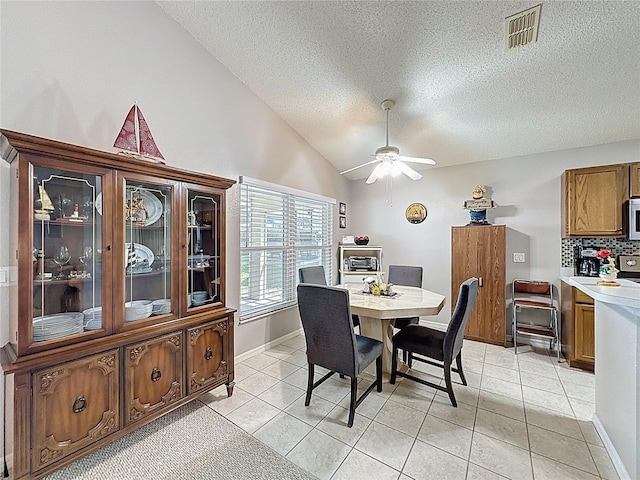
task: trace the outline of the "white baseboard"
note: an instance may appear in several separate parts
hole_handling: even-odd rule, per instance
[[[252,356],[270,349],[304,332],[302,328],[300,329],[285,335],[253,349],[238,355],[234,357],[235,363],[239,363],[248,358]]]
[[[602,441],[605,448],[609,455],[620,480],[630,480],[631,478],[610,439],[598,417],[594,414],[592,422]]]

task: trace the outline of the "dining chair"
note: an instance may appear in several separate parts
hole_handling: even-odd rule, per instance
[[[420,266],[389,265],[389,268],[387,282],[394,285],[422,287],[423,268]],[[419,324],[419,317],[408,317],[406,318],[398,318],[393,321],[393,328],[402,329],[412,324]],[[403,350],[403,361],[407,364],[407,354]]]
[[[321,265],[317,266],[303,267],[298,269],[299,275],[299,279],[300,283],[305,283],[321,285],[327,285],[325,272],[324,267]],[[352,313],[352,318],[354,327],[359,327],[360,323],[358,315]]]
[[[308,380],[306,393],[305,406],[310,406],[312,391],[336,373],[350,377],[350,399],[348,427],[352,427],[357,407],[376,386],[378,392],[382,391],[382,363],[383,343],[377,340],[355,334],[351,316],[348,291],[341,288],[302,283],[297,286],[298,307],[306,341],[308,368]],[[375,360],[376,379],[358,399],[357,397],[357,380],[360,373]],[[314,383],[314,370],[316,365],[331,371]]]
[[[401,330],[392,337],[393,346],[392,367],[390,383],[395,385],[396,377],[400,376],[448,393],[452,405],[457,408],[457,404],[451,382],[451,371],[458,373],[463,385],[467,385],[462,366],[462,352],[464,332],[478,293],[478,278],[472,277],[461,284],[456,307],[446,331],[438,330],[421,325],[412,324]],[[397,370],[397,361],[398,348],[408,353],[409,368],[414,360],[444,368],[445,387]],[[451,368],[455,358],[457,368]]]
[[[420,266],[389,265],[387,283],[395,285],[418,287],[422,287],[423,268]],[[419,317],[409,317],[407,318],[398,318],[394,320],[394,327],[400,329],[404,328],[409,325],[419,323]]]

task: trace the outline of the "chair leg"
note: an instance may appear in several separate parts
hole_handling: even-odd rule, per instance
[[[308,364],[308,379],[306,397],[305,402],[305,406],[309,406],[310,403],[314,380],[314,365],[312,364]]]
[[[409,368],[412,368],[413,360],[413,356],[412,352],[409,351],[408,354],[408,363],[407,363]]]
[[[407,351],[405,350],[403,350],[403,361],[406,365],[407,363]]]
[[[381,392],[382,390],[382,356],[379,356],[376,360],[376,376],[377,392]]]
[[[460,351],[456,358],[456,364],[458,372],[459,375],[463,384],[463,385],[467,386],[466,378],[465,378],[462,366],[461,352]]]
[[[512,334],[514,349],[514,354],[517,355],[517,328],[516,307],[513,307],[512,314]]]
[[[395,345],[393,348],[392,359],[392,366],[391,371],[390,382],[391,384],[395,384],[396,380],[397,370],[397,361],[398,349]],[[376,367],[377,369],[377,365],[376,363]]]
[[[350,429],[353,425],[355,414],[356,405],[357,399],[357,376],[351,378],[351,389],[350,402],[349,413],[348,426]]]
[[[446,386],[448,395],[453,406],[457,408],[457,402],[455,398],[451,380],[451,363],[444,363],[444,370]]]

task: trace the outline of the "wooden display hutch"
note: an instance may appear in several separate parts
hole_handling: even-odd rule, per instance
[[[182,170],[151,161],[85,148],[0,129],[0,155],[10,164],[11,200],[10,252],[18,280],[9,287],[9,342],[0,351],[5,384],[5,456],[10,478],[41,478],[224,383],[230,396],[234,387],[233,332],[235,310],[225,307],[225,195],[233,180]]]

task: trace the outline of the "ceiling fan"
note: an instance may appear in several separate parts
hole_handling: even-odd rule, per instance
[[[340,174],[345,174],[365,166],[378,163],[366,181],[367,185],[373,183],[378,179],[383,178],[389,175],[396,176],[402,173],[406,175],[413,180],[419,180],[423,176],[405,163],[405,162],[435,165],[436,161],[430,159],[414,157],[401,156],[398,148],[394,146],[389,145],[389,111],[395,104],[394,100],[387,99],[381,102],[381,107],[386,113],[386,142],[385,146],[378,148],[375,153],[375,159],[355,167],[340,172]]]

